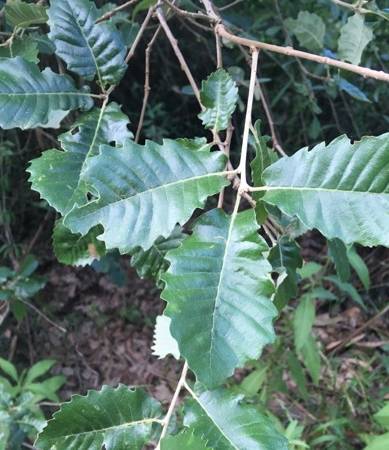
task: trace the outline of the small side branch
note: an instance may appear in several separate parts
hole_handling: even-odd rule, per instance
[[[177,402],[180,393],[182,389],[185,384],[188,370],[188,365],[185,361],[182,372],[175,391],[172,400],[170,404],[166,415],[163,421],[163,428],[160,436],[159,441],[155,450],[160,450],[161,440],[166,436],[169,424]]]
[[[239,167],[241,175],[241,184],[239,190],[241,192],[246,192],[248,187],[247,180],[246,172],[247,158],[248,142],[251,123],[252,115],[252,110],[257,73],[259,51],[257,49],[253,49],[251,69],[250,81],[245,120],[244,127],[243,137],[242,142],[241,155]]]
[[[186,75],[198,102],[201,104],[200,93],[189,67],[178,45],[178,43],[171,30],[166,20],[162,10],[161,6],[157,6],[157,16],[160,23],[171,45],[176,56],[179,61],[181,68]]]
[[[125,3],[109,11],[99,18],[96,22],[97,23],[99,23],[108,20],[112,17],[117,13],[123,10],[136,3],[139,0],[130,0]]]
[[[362,77],[367,78],[367,77],[382,81],[389,82],[389,74],[383,71],[379,71],[330,58],[294,49],[293,47],[284,47],[253,40],[234,35],[228,31],[223,24],[219,23],[216,27],[217,33],[222,37],[237,44],[247,47],[261,49],[280,54],[299,58],[334,67],[361,75]]]

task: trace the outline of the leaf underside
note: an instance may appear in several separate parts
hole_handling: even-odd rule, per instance
[[[243,366],[246,361],[257,358],[260,354],[263,346],[273,341],[274,335],[272,321],[276,314],[276,310],[270,299],[275,289],[270,277],[271,267],[262,254],[269,249],[257,232],[258,227],[253,210],[246,211],[230,217],[217,208],[201,216],[196,225],[191,236],[187,238],[179,248],[168,253],[167,258],[171,265],[161,279],[167,284],[161,296],[168,304],[165,313],[172,321],[170,328],[172,334],[179,344],[180,352],[187,360],[190,367],[195,373],[199,381],[210,387],[220,384],[228,377],[232,375],[235,368]]]
[[[340,58],[350,62],[350,63],[358,65],[361,61],[362,55],[365,48],[374,36],[373,31],[365,23],[365,17],[357,12],[355,15],[349,17],[345,25],[343,25],[338,43],[338,49]]]
[[[316,228],[328,239],[338,238],[347,244],[356,242],[366,246],[389,245],[389,133],[376,137],[366,137],[352,145],[347,136],[341,136],[326,146],[320,143],[312,150],[302,149],[289,158],[283,158],[265,170],[263,178],[268,189],[263,200],[279,207],[283,212],[291,216],[296,215],[307,228]]]

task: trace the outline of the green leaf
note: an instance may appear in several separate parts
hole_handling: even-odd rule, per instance
[[[6,374],[10,377],[16,382],[18,381],[18,374],[15,366],[10,362],[0,357],[0,369]]]
[[[328,241],[328,252],[330,257],[335,265],[336,271],[340,280],[344,282],[348,281],[351,275],[351,270],[347,253],[347,249],[344,243],[340,239],[336,238]]]
[[[355,85],[340,77],[336,79],[337,83],[338,86],[341,91],[345,91],[347,94],[356,99],[367,103],[371,103],[371,102],[365,93]]]
[[[199,381],[210,387],[218,385],[231,375],[235,368],[243,366],[248,360],[258,358],[264,346],[274,340],[274,332],[272,322],[277,312],[270,299],[275,288],[270,277],[271,267],[262,254],[268,250],[267,244],[258,234],[254,211],[250,210],[230,216],[219,209],[214,209],[199,218],[191,236],[187,238],[179,248],[168,253],[167,258],[171,265],[161,279],[167,284],[160,297],[169,302],[164,313],[172,319],[170,329],[179,346],[181,355],[188,361],[189,366],[195,373]]]
[[[37,191],[51,206],[64,215],[72,209],[76,203],[80,206],[86,203],[88,190],[84,180],[84,172],[89,158],[98,154],[100,145],[113,143],[117,146],[122,146],[126,139],[132,138],[132,133],[127,129],[128,117],[122,113],[118,104],[112,103],[101,109],[96,108],[80,116],[70,130],[59,137],[64,151],[54,149],[45,151],[40,157],[32,161],[28,171],[31,175],[29,180],[32,184],[32,189]]]
[[[300,11],[296,19],[289,18],[285,20],[285,24],[290,32],[295,35],[298,40],[300,45],[312,51],[319,51],[323,49],[326,26],[322,19],[316,14],[305,11]]]
[[[304,400],[307,400],[309,396],[307,389],[306,383],[307,381],[304,372],[303,368],[295,355],[292,351],[288,352],[287,360],[290,373],[296,384],[297,388],[301,395]]]
[[[57,54],[66,62],[68,69],[78,74],[88,80],[93,80],[96,75],[100,85],[113,84],[119,82],[126,70],[127,66],[125,62],[126,50],[120,34],[116,29],[113,24],[108,22],[96,23],[100,16],[100,13],[93,2],[88,0],[52,0],[48,11],[50,30],[49,37],[54,42]]]
[[[288,442],[275,428],[269,418],[250,405],[244,405],[241,401],[241,397],[235,396],[224,388],[211,391],[206,391],[187,401],[185,409],[184,425],[189,426],[193,429],[196,435],[201,437],[206,441],[208,446],[214,447],[218,450],[288,450]]]
[[[41,382],[34,383],[30,383],[24,388],[35,395],[35,400],[40,401],[44,399],[47,399],[53,402],[59,402],[59,397],[54,393],[65,384],[66,378],[62,375],[58,375],[60,376],[55,376]]]
[[[347,23],[341,27],[341,34],[338,41],[338,52],[340,58],[357,65],[361,62],[362,54],[365,48],[374,36],[373,32],[370,27],[365,24],[365,19],[363,15],[357,13],[347,19]]]
[[[252,179],[255,186],[263,186],[263,182],[262,175],[264,170],[278,159],[277,155],[267,144],[269,140],[269,136],[263,136],[261,132],[261,121],[257,120],[251,130],[253,138],[251,142],[255,150],[255,157],[250,164],[251,168]],[[257,203],[255,208],[257,221],[259,224],[263,224],[267,217],[267,212],[262,201],[261,200],[264,194],[263,192],[254,192],[252,195],[254,199]]]
[[[69,265],[82,266],[91,264],[97,259],[99,259],[106,254],[104,243],[98,240],[97,236],[101,234],[103,230],[101,226],[94,227],[84,236],[72,233],[69,229],[64,226],[62,219],[56,222],[53,233],[53,246],[54,252],[59,262]]]
[[[78,108],[87,109],[92,106],[93,102],[88,92],[77,90],[72,80],[67,75],[59,75],[46,68],[42,73],[37,66],[19,57],[8,59],[0,59],[0,127],[7,129],[19,127],[23,129],[42,127],[58,127],[61,121],[70,111]]]
[[[294,338],[296,350],[299,351],[302,349],[307,340],[310,335],[311,331],[315,318],[315,305],[314,300],[309,293],[303,296],[295,312],[293,320],[294,332]]]
[[[154,331],[154,343],[152,347],[153,354],[160,358],[164,358],[170,354],[177,360],[180,358],[180,354],[177,342],[172,336],[170,330],[171,319],[164,315],[159,315],[156,319],[156,323]]]
[[[134,19],[139,12],[146,10],[150,7],[154,6],[157,2],[157,0],[141,0],[136,6],[134,9],[132,16],[132,19]]]
[[[300,354],[307,369],[315,385],[318,385],[319,381],[320,375],[321,362],[320,355],[317,343],[311,334],[309,335],[303,345]]]
[[[39,63],[38,52],[38,48],[37,43],[32,40],[28,37],[23,39],[21,38],[16,38],[12,40],[8,46],[0,47],[0,58],[11,58],[19,56],[28,61],[35,64]]]
[[[129,252],[140,246],[145,250],[151,247],[154,241],[161,236],[168,237],[174,229],[177,223],[182,224],[188,220],[195,209],[203,207],[207,197],[216,193],[229,183],[223,170],[226,162],[224,153],[218,152],[210,152],[209,148],[202,150],[188,150],[178,141],[164,140],[162,145],[148,141],[144,147],[127,140],[124,147],[113,151],[111,147],[101,146],[99,155],[88,159],[84,173],[86,183],[91,187],[90,194],[99,196],[86,205],[72,210],[64,220],[64,224],[74,232],[84,234],[93,226],[100,224],[104,226],[104,232],[99,238],[105,242],[107,249],[118,248],[122,254]]]
[[[168,267],[168,263],[165,257],[168,251],[180,246],[180,245],[187,235],[182,232],[180,227],[176,227],[168,238],[159,237],[147,251],[143,251],[140,247],[135,249],[131,256],[131,266],[135,268],[139,276],[139,277],[153,279],[158,281],[161,275]]]
[[[303,261],[300,252],[300,247],[294,240],[290,240],[288,236],[282,236],[279,240],[277,244],[270,249],[269,257],[269,261],[272,265],[273,269],[279,274],[277,281],[277,288],[274,302],[280,311],[285,306],[289,299],[297,295],[297,291],[298,279],[296,270],[302,266]]]
[[[200,94],[201,102],[205,109],[201,112],[198,116],[202,121],[205,128],[211,128],[217,132],[227,129],[231,117],[236,107],[238,99],[238,89],[228,72],[223,69],[219,69],[212,73],[207,79],[202,82],[202,86]]]
[[[366,137],[352,145],[348,138],[344,136],[338,138],[326,146],[323,142],[309,152],[304,148],[290,157],[283,158],[265,170],[264,178],[267,185],[264,200],[279,207],[283,212],[291,216],[296,215],[308,228],[316,228],[328,239],[338,238],[347,244],[358,242],[366,246],[382,245],[389,246],[389,174],[387,167],[389,160],[389,133],[376,137]]]
[[[161,443],[161,450],[212,450],[209,446],[208,448],[206,441],[200,437],[195,435],[193,430],[189,429],[184,431],[174,436],[169,436],[163,439]]]
[[[49,371],[53,366],[56,362],[55,360],[42,360],[32,366],[28,371],[26,377],[24,381],[24,385],[26,385],[32,382]]]
[[[153,423],[160,414],[159,404],[148,396],[143,390],[133,390],[121,384],[117,389],[104,385],[101,391],[89,391],[86,396],[74,395],[71,401],[62,405],[60,410],[56,412],[45,428],[39,435],[35,445],[41,450],[48,450],[54,448],[58,450],[80,449],[99,450],[104,446],[106,450],[126,450],[130,448],[134,450],[141,449],[150,437]]]
[[[18,0],[7,0],[7,2],[4,9],[5,13],[5,17],[8,24],[13,27],[26,28],[30,27],[32,25],[37,25],[46,23],[48,19],[45,6],[41,5],[33,4]]]
[[[375,421],[387,430],[389,431],[389,403],[386,403],[384,407],[379,410],[374,416]]]
[[[329,281],[336,285],[340,291],[344,292],[346,294],[351,298],[363,308],[366,309],[366,306],[362,298],[356,289],[352,284],[345,282],[340,281],[336,276],[331,275],[329,276],[324,277],[324,279]]]
[[[256,369],[243,379],[242,383],[239,386],[240,389],[244,394],[247,397],[253,396],[257,394],[265,381],[266,381],[268,373],[268,369],[266,366],[259,369]]]
[[[389,433],[385,433],[385,434],[378,436],[373,437],[371,441],[369,443],[364,449],[365,450],[387,450],[389,446]]]
[[[364,261],[359,255],[356,250],[354,246],[352,246],[347,248],[347,256],[350,263],[353,268],[357,274],[363,285],[367,291],[370,287],[370,280],[369,269]]]

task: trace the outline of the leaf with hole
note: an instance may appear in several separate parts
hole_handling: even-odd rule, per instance
[[[177,340],[181,354],[188,362],[190,368],[195,372],[197,379],[208,387],[216,386],[233,374],[235,368],[243,366],[248,360],[258,358],[264,346],[274,340],[274,332],[272,322],[277,312],[271,301],[274,286],[270,277],[271,267],[263,255],[268,249],[266,242],[258,235],[254,211],[250,210],[230,216],[218,209],[214,209],[200,217],[192,233],[178,249],[170,251],[167,256],[170,266],[162,278],[166,286],[160,297],[168,302],[165,313],[172,321],[170,328],[173,337]]]
[[[88,159],[84,173],[86,182],[94,198],[86,205],[74,208],[65,218],[64,224],[74,232],[84,234],[95,225],[100,224],[104,227],[104,233],[98,238],[105,242],[107,249],[118,248],[121,253],[130,252],[140,246],[147,251],[160,236],[167,238],[173,231],[177,223],[182,224],[188,220],[195,209],[203,207],[207,197],[216,193],[224,186],[229,184],[224,171],[226,161],[223,152],[210,152],[209,148],[202,150],[189,150],[178,141],[164,140],[162,146],[149,141],[143,146],[127,140],[123,147],[115,150],[107,146],[101,146],[99,155]]]
[[[80,116],[68,132],[60,135],[59,139],[64,151],[53,149],[45,151],[39,158],[32,160],[28,171],[30,175],[29,180],[32,184],[32,189],[38,191],[42,197],[61,214],[65,215],[73,208],[76,203],[80,206],[86,203],[88,190],[84,178],[84,172],[89,158],[98,154],[100,145],[112,143],[116,146],[122,146],[126,139],[132,138],[132,134],[127,128],[129,120],[121,111],[119,104],[111,103],[101,109],[96,108]]]

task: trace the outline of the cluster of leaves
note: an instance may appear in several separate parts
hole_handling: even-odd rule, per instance
[[[33,365],[30,369],[19,374],[15,366],[7,360],[0,358],[0,370],[7,376],[0,376],[0,450],[15,449],[20,449],[26,438],[34,438],[38,432],[42,430],[46,423],[45,416],[39,404],[41,401],[46,399],[52,402],[59,402],[57,392],[65,382],[65,378],[61,375],[55,376],[39,381],[52,368],[55,363],[53,360],[43,360]]]
[[[0,302],[6,302],[18,321],[22,320],[26,314],[26,301],[36,294],[45,286],[45,279],[35,274],[34,273],[38,266],[38,262],[32,255],[28,255],[24,260],[20,267],[16,271],[4,266],[0,268]]]
[[[186,381],[185,388],[190,394],[183,407],[183,418],[169,436],[161,439],[161,449],[193,448],[200,449],[288,449],[288,441],[268,415],[233,391],[222,386],[235,370],[260,357],[264,346],[275,341],[273,320],[296,290],[297,273],[302,264],[298,246],[287,231],[272,249],[257,231],[269,216],[286,230],[294,220],[303,229],[318,229],[331,243],[331,254],[336,264],[345,252],[357,261],[352,245],[356,243],[367,246],[389,245],[389,179],[387,169],[389,158],[389,134],[366,138],[353,143],[344,135],[328,143],[298,150],[290,157],[277,158],[260,133],[259,124],[252,128],[252,141],[256,156],[251,163],[256,208],[239,212],[239,194],[232,214],[213,208],[198,217],[187,234],[184,228],[196,210],[205,208],[207,199],[223,190],[240,171],[226,170],[227,157],[204,138],[148,141],[143,146],[135,143],[128,128],[129,121],[117,103],[110,102],[109,94],[126,72],[126,43],[115,20],[99,21],[103,13],[89,0],[51,0],[49,8],[13,0],[6,4],[6,20],[14,29],[7,54],[0,61],[0,109],[8,114],[0,114],[0,126],[5,129],[18,128],[24,129],[57,127],[70,112],[79,109],[84,110],[69,130],[59,136],[60,148],[50,149],[32,161],[28,170],[33,189],[56,210],[60,217],[55,226],[53,237],[54,251],[61,262],[78,265],[89,264],[109,251],[116,250],[130,257],[140,276],[152,276],[163,289],[161,296],[168,305],[157,323],[154,351],[161,356],[171,354],[186,361],[196,380],[194,387]],[[35,445],[40,449],[91,448],[113,450],[124,448],[138,448],[157,439],[164,421],[162,407],[142,390],[121,386],[114,388],[106,386],[83,397],[75,396],[57,412],[40,434]],[[220,68],[203,82],[200,98],[204,109],[198,114],[205,128],[217,133],[226,131],[239,99],[237,85],[226,70]],[[47,68],[43,71],[14,45],[21,29],[47,22],[51,30],[45,40],[74,76],[80,76],[79,84],[69,75],[58,74]],[[320,374],[316,344],[311,332],[314,315],[313,299],[319,294],[307,290],[295,314],[295,345],[297,355],[301,355],[314,383],[318,383]],[[365,46],[372,38],[358,12],[343,26],[338,51],[346,61],[358,62]],[[303,46],[319,49],[325,32],[318,16],[302,12],[296,22],[289,20],[287,24]],[[291,355],[290,364],[298,372],[298,360]],[[87,81],[96,83],[98,94],[92,93]],[[304,265],[301,277],[314,274]],[[356,49],[355,29],[362,30]],[[317,32],[313,40],[309,31],[313,23]],[[5,282],[19,274],[5,273]],[[276,284],[271,276],[278,273]],[[341,261],[339,271],[345,270]]]

